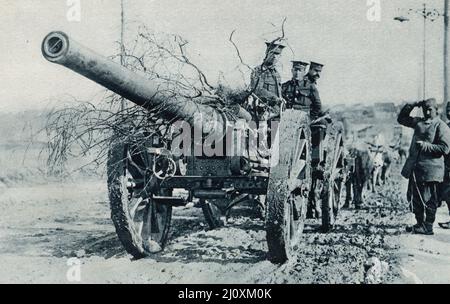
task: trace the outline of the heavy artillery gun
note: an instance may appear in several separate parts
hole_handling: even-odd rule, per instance
[[[176,149],[181,135],[175,132],[167,139],[156,133],[142,142],[131,141],[127,142],[119,141],[111,143],[107,164],[108,186],[112,220],[119,238],[126,250],[135,257],[143,257],[162,250],[167,241],[173,207],[183,206],[195,200],[201,207],[210,228],[221,226],[221,219],[236,204],[247,202],[258,204],[264,207],[269,259],[277,263],[284,262],[294,254],[302,234],[307,210],[308,198],[313,196],[321,203],[323,228],[327,230],[331,228],[340,205],[340,193],[344,175],[344,165],[342,127],[329,126],[324,140],[312,142],[309,115],[298,110],[290,109],[282,111],[278,123],[260,133],[261,121],[251,113],[253,103],[246,103],[251,109],[235,105],[232,113],[186,98],[176,98],[142,75],[135,73],[79,44],[61,32],[52,32],[43,40],[42,49],[44,57],[51,62],[62,65],[92,80],[151,112],[158,108],[158,115],[167,121],[181,120],[194,129],[194,136],[189,135],[182,149]],[[211,155],[200,149],[207,143],[216,151]],[[322,126],[316,126],[321,134],[325,134]],[[187,195],[178,195],[180,189],[184,189]],[[262,139],[272,137],[268,145]],[[201,130],[196,139],[195,130]],[[251,118],[257,120],[252,125]]]

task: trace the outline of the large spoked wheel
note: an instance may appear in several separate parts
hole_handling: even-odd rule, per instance
[[[294,110],[286,110],[282,116],[272,151],[271,164],[267,195],[266,229],[268,246],[268,259],[274,263],[283,263],[294,256],[300,242],[303,231],[307,208],[307,195],[310,179],[310,164],[309,119],[305,113]]]
[[[344,170],[344,153],[343,128],[341,124],[331,125],[328,131],[327,136],[325,161],[323,186],[321,195],[322,227],[322,231],[326,232],[330,231],[333,227],[339,212],[345,202],[342,198],[341,192],[342,194],[343,184],[345,183]]]
[[[151,184],[156,185],[158,181],[153,175],[149,174],[147,169],[151,168],[150,163],[150,157],[148,153],[131,144],[114,144],[109,151],[107,166],[108,182],[108,187],[111,211],[111,217],[116,229],[117,234],[126,251],[136,258],[141,258],[162,251],[167,241],[170,226],[172,211],[172,206],[157,203],[152,199],[153,195],[170,194],[168,193],[148,193],[151,188]]]

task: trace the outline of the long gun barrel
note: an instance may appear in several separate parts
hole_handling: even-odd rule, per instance
[[[177,119],[186,121],[195,127],[202,128],[204,133],[209,134],[216,130],[223,130],[226,123],[226,118],[216,109],[210,106],[198,103],[189,98],[173,98],[158,88],[158,84],[151,81],[143,76],[128,69],[117,63],[104,57],[76,42],[63,32],[57,31],[48,34],[44,39],[42,45],[42,51],[43,55],[48,61],[62,65],[88,78],[134,103],[149,110],[156,110],[160,112],[162,118],[169,120]],[[200,113],[203,115],[201,121],[195,117]]]

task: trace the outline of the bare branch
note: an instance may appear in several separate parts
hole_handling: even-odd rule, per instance
[[[249,70],[253,71],[253,68],[251,67],[243,61],[242,57],[241,57],[239,49],[233,40],[233,36],[236,30],[233,30],[230,35],[229,40],[232,44],[234,47],[238,57],[242,65],[246,66]]]

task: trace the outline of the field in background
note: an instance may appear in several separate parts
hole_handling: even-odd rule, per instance
[[[104,171],[102,167],[96,169],[93,165],[82,168],[89,161],[89,157],[81,159],[70,159],[63,170],[56,170],[52,172],[47,165],[48,153],[47,145],[48,139],[44,130],[46,119],[46,113],[37,111],[28,111],[17,113],[0,113],[0,187],[7,187],[22,184],[40,184],[55,181],[59,181],[76,180],[82,178],[98,178]]]

